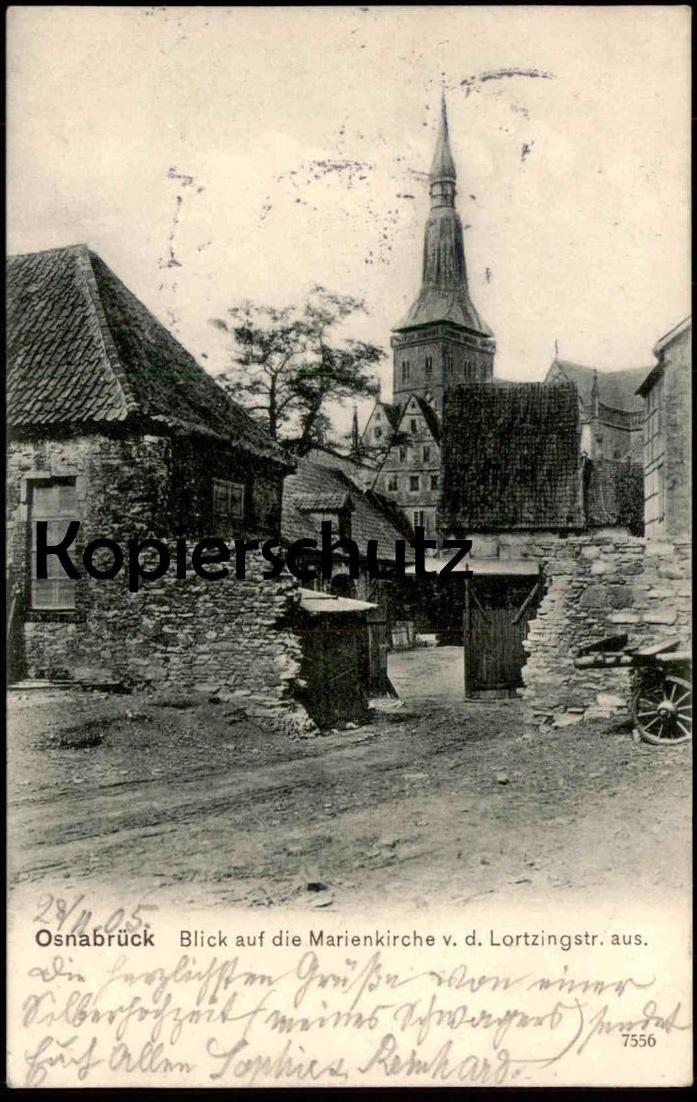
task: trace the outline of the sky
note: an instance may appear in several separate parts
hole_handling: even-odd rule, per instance
[[[12,7],[8,17],[8,251],[12,254],[86,242],[202,363],[216,374],[229,362],[230,346],[210,321],[244,300],[281,306],[301,303],[313,284],[364,299],[367,311],[350,322],[343,334],[379,343],[388,353],[379,372],[386,398],[391,382],[390,333],[419,290],[424,222],[428,211],[427,174],[433,152],[441,88],[446,92],[471,293],[498,342],[494,372],[504,378],[531,381],[542,378],[558,346],[560,357],[606,369],[651,365],[655,341],[689,312],[689,9],[674,5],[607,7],[358,7],[352,8]],[[337,428],[347,428],[351,407],[336,412]]]

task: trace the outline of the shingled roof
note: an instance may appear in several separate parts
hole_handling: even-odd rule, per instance
[[[290,541],[302,538],[320,538],[322,516],[315,511],[325,507],[328,512],[347,506],[346,498],[350,500],[351,536],[364,554],[369,539],[378,540],[378,557],[393,559],[396,539],[411,538],[412,534],[407,520],[395,505],[372,491],[364,491],[340,469],[326,465],[325,456],[316,454],[314,450],[298,460],[296,472],[286,477],[284,484],[281,531],[284,538]],[[326,503],[333,504],[334,509],[327,508]]]
[[[216,437],[254,456],[292,468],[293,463],[270,436],[210,376],[98,257],[83,244],[8,258],[7,363],[7,421],[11,427],[27,429],[35,427],[105,425],[135,421],[157,431],[193,433]]]
[[[564,529],[583,526],[579,473],[580,432],[577,390],[573,385],[511,384],[504,386],[477,384],[456,387],[445,394],[442,453],[443,481],[439,523],[445,530],[469,532],[521,528]]]

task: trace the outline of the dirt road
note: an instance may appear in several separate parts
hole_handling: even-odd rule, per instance
[[[202,702],[190,708],[162,707],[146,696],[64,692],[12,694],[10,723],[9,819],[11,834],[10,882],[58,890],[105,884],[192,904],[288,905],[369,909],[372,905],[426,907],[435,900],[453,905],[483,895],[498,899],[579,891],[594,895],[640,891],[644,898],[689,886],[689,745],[662,750],[633,742],[629,723],[580,724],[544,735],[524,733],[518,701],[470,705],[461,700],[458,661],[445,649],[391,656],[391,677],[406,698],[402,708],[376,715],[369,725],[298,742],[270,733],[224,703]]]

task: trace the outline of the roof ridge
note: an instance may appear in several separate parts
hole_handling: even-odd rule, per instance
[[[124,407],[122,421],[129,413],[138,412],[139,407],[118,352],[101,299],[100,291],[92,265],[92,259],[94,255],[86,244],[70,247],[75,250],[79,270],[83,278],[85,288],[96,317],[106,364],[110,371],[121,393]]]
[[[50,254],[78,252],[80,250],[88,249],[90,247],[85,243],[76,243],[71,245],[57,246],[51,248],[40,250],[31,250],[27,252],[10,254],[7,255],[7,261],[18,260],[24,259],[29,257],[42,256]]]
[[[122,293],[131,300],[136,310],[142,312],[164,335],[168,343],[175,346],[186,360],[188,368],[192,368],[212,395],[211,386],[215,391],[215,401],[219,407],[233,407],[237,416],[247,423],[247,427],[255,434],[265,435],[265,431],[252,416],[245,406],[227,393],[219,381],[201,365],[193,354],[160,319],[105,262],[99,255],[89,250],[90,257],[98,261],[106,270],[109,276],[120,288]],[[125,384],[131,394],[135,393],[126,375]],[[139,399],[134,396],[135,408],[141,410],[141,405]],[[122,363],[115,345],[114,349],[120,368]],[[99,296],[99,283],[93,271],[97,290]],[[111,340],[111,331],[107,320],[107,331]],[[283,445],[275,441],[281,451]]]
[[[563,358],[554,357],[549,370],[556,366],[563,372],[565,367],[591,373],[596,372],[600,378],[616,375],[624,375],[635,372],[648,370],[645,366],[640,364],[635,366],[619,368],[615,367],[608,368],[592,366]]]

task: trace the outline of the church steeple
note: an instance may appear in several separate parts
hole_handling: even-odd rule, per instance
[[[401,330],[437,322],[448,322],[490,338],[492,332],[478,314],[469,295],[462,224],[455,206],[456,170],[451,148],[446,105],[443,95],[436,147],[429,177],[431,211],[426,222],[423,261],[422,289],[415,303],[397,329]]]
[[[455,186],[457,176],[455,165],[450,146],[446,103],[444,92],[441,99],[441,114],[436,147],[430,173],[430,191],[432,207],[441,205],[454,206]]]
[[[407,315],[395,329],[392,344],[395,351],[394,396],[398,397],[400,392],[425,392],[425,388],[440,398],[449,385],[463,382],[488,381],[492,378],[495,346],[492,332],[478,313],[470,297],[462,223],[455,205],[457,174],[451,145],[446,102],[442,94],[436,144],[429,176],[430,211],[425,226],[421,290]],[[407,348],[420,348],[418,361],[401,352]]]

